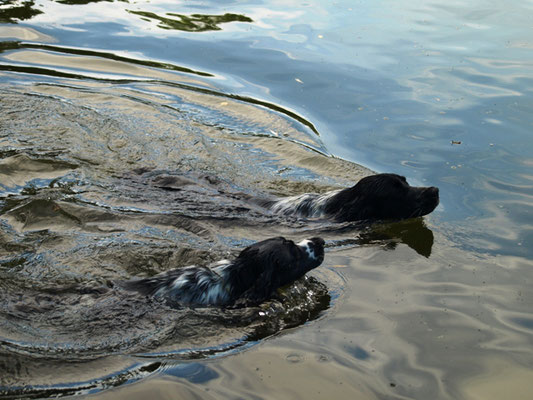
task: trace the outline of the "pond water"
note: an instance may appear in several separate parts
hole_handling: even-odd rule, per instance
[[[344,1],[328,2],[150,1],[0,0],[0,398],[38,398],[74,395],[95,398],[199,398],[480,399],[529,399],[533,390],[533,249],[533,67],[533,3],[527,1],[495,2],[434,1],[429,3]],[[174,267],[229,258],[254,241],[280,235],[295,239],[319,235],[326,239],[326,257],[322,266],[280,292],[278,298],[247,309],[175,309],[119,289],[113,282],[157,273]],[[372,171],[404,174],[413,185],[439,186],[442,205],[422,219],[363,226],[279,218],[242,199],[249,195],[289,195],[349,186]]]

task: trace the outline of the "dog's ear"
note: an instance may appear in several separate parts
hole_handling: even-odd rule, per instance
[[[375,205],[370,202],[362,196],[357,196],[350,199],[338,207],[335,211],[331,212],[336,220],[340,222],[347,221],[353,221],[371,219],[375,213]]]

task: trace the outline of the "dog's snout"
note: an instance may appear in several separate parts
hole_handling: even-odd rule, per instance
[[[324,255],[324,246],[325,242],[322,238],[316,237],[315,238],[305,239],[301,241],[298,245],[301,249],[307,253],[310,258],[322,262]]]
[[[429,187],[427,188],[426,188],[425,192],[432,197],[439,197],[439,189],[436,187]]]
[[[324,247],[325,243],[324,239],[323,239],[319,237],[315,237],[310,239],[310,243],[312,247],[314,252],[318,257],[323,258],[324,254]]]
[[[319,237],[315,237],[310,239],[312,243],[316,246],[320,248],[323,248],[325,244],[325,240]]]

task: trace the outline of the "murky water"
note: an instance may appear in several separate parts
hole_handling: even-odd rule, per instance
[[[363,2],[309,3],[169,2],[7,1],[0,3],[0,394],[4,398],[86,395],[102,398],[226,398],[529,399],[533,393],[532,314],[532,139],[531,4],[526,3],[367,3]],[[277,299],[247,310],[174,309],[118,288],[115,282],[193,263],[206,263],[231,256],[250,243],[277,234],[296,239],[320,234],[327,240],[326,261],[308,277],[284,289]],[[364,226],[280,218],[249,202],[248,196],[293,194],[349,186],[371,170],[404,173],[411,183],[440,186],[441,207],[424,219]]]

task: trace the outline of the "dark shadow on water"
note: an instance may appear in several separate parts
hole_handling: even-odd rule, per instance
[[[427,258],[431,256],[432,247],[434,242],[434,236],[432,230],[426,226],[423,218],[417,218],[402,221],[374,223],[370,224],[362,222],[343,224],[338,226],[332,225],[324,226],[313,231],[317,233],[322,233],[326,235],[336,234],[344,236],[349,235],[353,232],[354,237],[333,239],[328,242],[327,247],[333,248],[371,245],[376,246],[382,246],[388,250],[393,250],[400,244],[404,244],[408,246],[419,254]]]
[[[61,4],[72,5],[84,5],[92,3],[107,2],[112,2],[115,0],[53,0],[56,2]],[[125,3],[129,3],[129,1],[125,0],[117,0]]]
[[[421,255],[428,258],[430,257],[434,240],[434,236],[432,230],[425,225],[423,218],[414,219],[385,224],[378,224],[373,226],[368,230],[360,234],[358,240],[361,245],[370,244],[380,241],[387,243],[386,247],[392,249],[396,247],[399,242],[407,245]]]
[[[11,23],[15,24],[19,21],[28,20],[44,12],[40,10],[35,8],[34,9],[35,1],[25,1],[21,2],[14,0],[5,0],[0,3],[0,23]]]
[[[58,46],[35,43],[31,43],[16,41],[2,41],[0,44],[0,53],[8,51],[26,49],[34,49],[72,55],[96,57],[138,65],[191,74],[207,77],[213,76],[212,74],[202,71],[198,71],[172,64],[148,60],[136,59],[126,57],[114,54],[110,52],[103,52],[85,49],[68,48]],[[27,72],[32,73],[80,79],[84,76],[70,73],[63,74],[59,71],[54,71],[49,69],[34,67],[29,67]]]
[[[252,19],[243,15],[227,13],[222,15],[208,15],[196,14],[188,15],[173,13],[166,13],[165,17],[156,14],[152,12],[128,10],[129,13],[140,16],[142,20],[150,21],[154,20],[159,22],[157,26],[162,29],[177,30],[188,32],[194,32],[217,31],[222,29],[219,25],[232,22],[242,22],[253,23]]]

